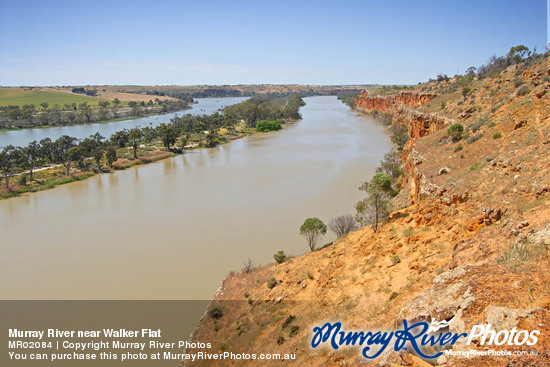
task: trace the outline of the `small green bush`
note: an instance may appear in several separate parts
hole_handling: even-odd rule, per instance
[[[448,135],[452,138],[453,142],[459,141],[462,137],[464,132],[464,128],[462,124],[456,123],[450,126],[447,131]]]
[[[287,258],[284,252],[284,251],[280,250],[282,251],[277,251],[273,256],[274,259],[277,263],[278,264],[284,263],[285,262]]]
[[[208,314],[212,319],[216,320],[220,319],[223,315],[223,311],[222,308],[216,305],[217,306],[213,306],[208,312]]]
[[[277,280],[273,277],[271,278],[267,281],[267,286],[269,289],[273,289],[277,284]]]
[[[258,132],[266,132],[279,130],[283,127],[281,127],[281,122],[277,120],[263,120],[259,122],[258,121],[257,128],[256,126]]]
[[[523,86],[518,90],[516,95],[519,97],[519,96],[523,96],[531,92],[531,89],[527,86]]]
[[[502,137],[502,133],[500,132],[495,132],[492,136],[493,139],[497,139]]]
[[[18,179],[18,184],[26,187],[28,178],[27,174],[21,174]]]

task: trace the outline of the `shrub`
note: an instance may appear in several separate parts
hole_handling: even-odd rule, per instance
[[[388,126],[392,124],[393,116],[393,114],[388,112],[382,112],[378,114],[378,116],[377,120],[383,124],[383,125]]]
[[[522,85],[523,83],[524,85],[524,82],[521,77],[516,77],[514,80],[514,87],[516,88]]]
[[[495,132],[492,136],[493,139],[497,139],[502,137],[502,136],[501,132]]]
[[[251,259],[249,257],[248,261],[244,262],[243,265],[242,269],[242,273],[250,273],[253,269],[253,263]]]
[[[297,334],[299,331],[300,327],[297,325],[293,325],[290,330],[289,335],[289,337],[293,337],[293,336],[297,335]]]
[[[469,129],[474,133],[478,131],[481,127],[482,125],[483,127],[483,122],[481,121],[477,121],[479,122],[471,123],[473,124],[469,125]]]
[[[459,144],[455,147],[454,152],[457,152],[463,149],[463,148],[462,144]]]
[[[454,142],[458,141],[462,138],[464,130],[463,124],[455,123],[448,128],[447,132]]]
[[[385,173],[391,177],[391,178],[395,179],[399,178],[402,174],[403,170],[402,169],[402,165],[401,156],[397,150],[392,149],[392,151],[385,154],[383,159],[380,162],[380,166],[376,170],[377,173]]]
[[[217,306],[213,306],[208,312],[208,314],[212,319],[216,320],[220,319],[223,315],[223,311],[222,308],[216,305]]]
[[[28,179],[27,174],[21,174],[18,179],[18,184],[22,186],[26,186],[27,185],[27,181]]]
[[[523,86],[518,90],[516,95],[519,97],[527,94],[531,92],[531,89],[527,86]]]
[[[482,138],[483,134],[480,133],[478,134],[473,135],[468,138],[467,143],[471,144]]]
[[[273,277],[269,279],[268,279],[267,283],[267,287],[270,289],[273,289],[277,284],[277,280]]]
[[[480,164],[481,163],[477,162],[473,164],[470,168],[471,171],[475,170],[479,168]]]
[[[389,130],[390,128],[391,138],[392,142],[396,145],[399,152],[403,150],[404,145],[409,141],[409,129],[407,125],[403,124],[391,124]]]
[[[290,315],[285,319],[285,320],[282,325],[282,328],[283,330],[287,328],[296,318],[296,316]]]
[[[284,263],[285,262],[287,258],[284,252],[285,251],[279,250],[281,251],[277,251],[273,256],[274,259],[277,263],[278,264]]]
[[[260,132],[266,132],[280,130],[281,128],[281,122],[277,120],[263,120],[257,123],[257,131]]]
[[[462,90],[462,94],[464,98],[471,92],[471,88],[469,87],[464,87]]]
[[[498,262],[504,264],[510,271],[519,270],[533,264],[533,261],[547,258],[550,247],[546,246],[537,245],[529,241],[517,241],[517,242],[508,247],[501,248],[499,252]]]
[[[393,263],[394,265],[400,263],[401,261],[398,255],[393,255],[391,258],[392,265]]]
[[[355,220],[353,216],[348,214],[349,215],[344,215],[331,219],[328,225],[328,228],[335,233],[338,238],[340,238],[346,235],[350,232],[356,229],[356,224]]]

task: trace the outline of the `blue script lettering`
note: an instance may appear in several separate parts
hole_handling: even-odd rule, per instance
[[[330,339],[331,347],[336,350],[343,345],[361,345],[368,344],[364,349],[363,347],[362,355],[366,358],[372,359],[380,355],[390,343],[394,333],[392,332],[378,332],[374,333],[370,332],[347,332],[341,331],[341,322],[333,323],[326,323],[321,327],[315,327],[313,330],[314,334],[312,340],[311,345],[314,349],[320,344],[326,342]],[[382,345],[382,348],[377,351],[374,355],[370,356],[367,353],[372,345]]]
[[[341,331],[342,327],[341,322],[331,323],[326,323],[322,326],[313,328],[313,336],[311,345],[314,349],[321,344],[329,341],[332,348],[336,350],[342,346],[357,345],[364,346],[362,353],[363,357],[369,359],[373,359],[379,356],[390,344],[394,336],[397,338],[393,347],[394,351],[407,350],[406,346],[408,342],[413,350],[421,357],[427,359],[437,358],[443,354],[441,351],[433,355],[424,354],[421,348],[427,345],[432,346],[438,345],[443,346],[448,344],[452,345],[456,343],[460,337],[468,337],[467,333],[457,334],[449,333],[429,334],[430,326],[427,322],[420,322],[410,325],[407,320],[403,320],[403,329],[390,332]],[[368,353],[373,345],[380,347],[374,354],[370,355]]]

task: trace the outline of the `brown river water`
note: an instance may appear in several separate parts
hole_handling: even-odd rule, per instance
[[[231,271],[238,271],[249,257],[258,265],[273,262],[272,254],[283,249],[287,254],[298,255],[309,251],[304,239],[299,236],[299,227],[307,217],[317,216],[327,223],[332,217],[354,212],[354,203],[363,197],[357,186],[371,177],[379,161],[392,145],[383,127],[351,110],[334,96],[305,98],[307,105],[301,108],[303,120],[287,125],[281,131],[247,137],[216,148],[191,151],[176,157],[110,174],[104,174],[46,191],[0,201],[0,299],[176,299],[187,300],[212,298],[223,278]],[[331,242],[336,237],[328,231],[321,243]]]

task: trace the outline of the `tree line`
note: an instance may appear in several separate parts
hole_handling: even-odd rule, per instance
[[[113,101],[98,101],[98,108],[93,108],[88,102],[65,104],[62,106],[58,104],[51,105],[45,101],[38,106],[33,104],[0,106],[0,128],[4,129],[8,127],[17,128],[24,128],[46,126],[60,126],[89,123],[108,120],[123,117],[134,117],[143,116],[149,114],[159,114],[178,111],[188,108],[192,102],[192,98],[181,99],[173,101],[156,98],[147,102],[142,101],[138,102],[132,101],[128,102],[128,107],[121,107],[121,102],[118,98],[114,98]]]
[[[138,159],[138,146],[143,143],[149,143],[160,140],[167,150],[180,154],[191,143],[197,146],[214,147],[227,139],[218,132],[224,127],[229,135],[237,134],[236,125],[244,123],[248,127],[255,127],[260,118],[272,121],[277,121],[301,118],[298,109],[304,103],[299,96],[289,96],[283,99],[265,96],[261,98],[252,98],[237,105],[226,107],[224,113],[216,113],[211,115],[195,116],[188,114],[180,117],[176,116],[171,119],[169,123],[162,123],[155,127],[148,126],[119,130],[108,139],[102,136],[99,132],[81,140],[65,135],[53,141],[49,138],[31,142],[25,147],[17,147],[10,145],[0,149],[0,169],[4,177],[6,190],[10,190],[9,181],[11,176],[17,172],[24,170],[29,170],[29,177],[32,182],[34,168],[46,164],[64,164],[67,177],[73,164],[83,169],[87,168],[84,159],[92,157],[95,163],[94,171],[103,172],[101,164],[103,158],[110,168],[117,159],[117,149],[128,147],[132,148],[134,158]]]

